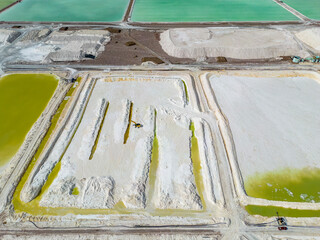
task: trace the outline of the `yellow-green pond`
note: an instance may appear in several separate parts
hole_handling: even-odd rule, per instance
[[[320,203],[320,169],[316,168],[306,167],[305,168],[299,169],[287,168],[262,174],[257,174],[246,179],[245,184],[245,188],[248,195],[252,197],[270,200],[293,202]],[[290,217],[320,217],[320,211],[314,210],[301,210],[286,208],[282,208],[270,206],[256,206],[250,205],[245,207],[249,213],[255,215],[255,214],[265,216],[276,216],[277,211],[282,215]]]
[[[9,74],[11,75],[6,75],[0,78],[0,167],[8,163],[10,160],[16,153],[22,144],[28,132],[44,110],[58,85],[58,79],[56,76],[49,74]]]

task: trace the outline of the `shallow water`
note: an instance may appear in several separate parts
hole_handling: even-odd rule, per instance
[[[147,198],[148,203],[147,203],[149,208],[152,204],[152,199],[154,192],[155,188],[155,184],[157,175],[157,171],[159,164],[159,144],[157,136],[157,128],[156,124],[157,118],[157,112],[155,109],[154,114],[154,135],[153,142],[151,159],[149,173],[149,188]]]
[[[79,190],[76,186],[72,191],[72,195],[79,195]]]
[[[271,0],[210,0],[212,1],[204,0],[174,0],[176,1],[168,0],[136,0],[133,8],[132,21],[151,22],[183,22],[206,21],[269,21],[300,20],[292,14]]]
[[[202,170],[200,156],[198,142],[197,136],[196,138],[195,133],[195,129],[194,122],[191,122],[190,127],[191,132],[192,130],[191,145],[191,158],[193,165],[193,172],[198,193],[202,203],[203,209],[206,209],[206,203],[203,194],[205,190],[204,187],[203,178],[201,172]]]
[[[259,215],[269,217],[277,216],[277,212],[278,212],[280,216],[291,217],[320,217],[320,211],[318,210],[302,210],[286,208],[269,206],[261,206],[249,205],[245,207],[245,208],[248,213],[252,215]]]
[[[298,11],[304,15],[312,19],[320,20],[320,1],[318,0],[310,0],[306,1],[296,0],[283,0],[284,2]]]
[[[312,168],[294,169],[287,168],[281,170],[270,172],[262,174],[257,174],[246,179],[245,184],[245,189],[248,195],[252,197],[273,200],[295,202],[320,202],[320,169],[316,168]]]
[[[58,84],[58,80],[54,75],[44,74],[11,74],[0,78],[0,166],[5,165],[16,153],[22,144],[27,134],[33,125],[42,113],[53,94]]]
[[[33,158],[24,174],[15,191],[12,202],[16,212],[26,212],[31,211],[30,214],[40,215],[46,213],[47,209],[39,207],[39,202],[43,193],[45,189],[43,188],[40,193],[38,197],[37,197],[32,201],[28,203],[21,202],[20,195],[21,191],[29,176],[32,170],[40,156],[43,150],[55,128],[57,124],[60,120],[60,117],[66,105],[69,100],[69,98],[73,93],[76,87],[81,80],[81,78],[78,78],[76,84],[68,92],[64,101],[60,105],[56,113],[51,121],[51,125],[46,134]],[[61,165],[58,163],[55,168],[50,175],[56,175]],[[46,182],[53,181],[55,177],[53,177]],[[48,183],[46,187],[48,188]]]
[[[265,174],[259,174],[252,176],[245,181],[245,188],[248,195],[252,197],[261,198],[271,200],[294,202],[320,202],[320,169],[315,168],[292,169],[288,168],[277,171],[264,173]],[[277,211],[281,216],[292,217],[320,217],[320,210],[302,210],[278,207],[270,206],[263,206],[248,205],[245,208],[250,215],[258,215],[270,217],[275,216]]]
[[[0,14],[0,20],[5,21],[92,21],[96,22],[109,21],[121,21],[128,6],[129,0],[89,0],[91,1],[83,0],[24,0]]]

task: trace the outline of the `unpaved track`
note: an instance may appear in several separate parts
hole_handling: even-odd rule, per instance
[[[274,63],[252,64],[238,63],[240,64],[199,64],[177,65],[174,64],[168,65],[163,64],[154,66],[125,66],[87,65],[80,65],[76,64],[72,65],[58,64],[42,65],[36,64],[32,65],[24,64],[7,64],[3,67],[5,71],[28,71],[32,70],[43,71],[56,71],[61,70],[72,67],[74,69],[78,71],[120,71],[166,71],[197,71],[201,70],[205,71],[224,70],[257,70],[261,71],[268,70],[292,70],[296,71],[300,70],[311,71],[320,71],[320,64],[292,64],[282,63],[284,64]]]
[[[274,2],[275,2],[284,8],[288,11],[295,15],[295,16],[299,18],[303,21],[311,21],[311,19],[307,17],[293,8],[288,5],[281,0],[274,0]]]
[[[236,228],[233,226],[229,227],[201,226],[194,225],[196,226],[184,227],[158,227],[135,227],[129,228],[124,226],[99,228],[87,228],[59,229],[37,229],[35,226],[28,229],[24,229],[0,230],[0,237],[5,235],[24,236],[37,236],[41,235],[45,236],[68,235],[82,234],[109,235],[143,235],[166,234],[183,234],[187,236],[196,235],[221,236],[225,239],[238,239],[240,236],[245,235],[253,237],[256,234],[276,235],[286,237],[295,236],[314,237],[320,235],[320,227],[289,227],[289,231],[278,231],[276,226],[257,227],[255,226],[243,226],[240,228]]]
[[[220,176],[221,185],[225,199],[226,207],[228,214],[227,216],[230,220],[230,225],[227,231],[223,231],[224,233],[224,239],[235,239],[239,233],[239,229],[244,227],[243,221],[240,218],[238,210],[239,206],[235,203],[235,194],[233,189],[232,178],[229,166],[228,167],[228,162],[224,161],[218,158],[218,164]],[[200,99],[203,104],[205,112],[210,112],[210,118],[205,119],[209,124],[211,129],[215,129],[213,125],[217,121],[213,120],[214,114],[212,110],[209,106],[206,96],[205,96],[203,87],[199,78],[199,74],[193,74],[193,77],[195,80],[198,95]],[[226,150],[222,149],[220,151],[224,152]]]
[[[128,22],[130,19],[133,7],[135,0],[130,0],[130,1],[127,8],[126,12],[123,19],[123,22]]]

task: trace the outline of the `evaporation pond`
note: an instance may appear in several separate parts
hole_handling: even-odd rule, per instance
[[[276,3],[271,0],[210,0],[212,1],[204,0],[152,0],[154,1],[146,0],[136,0],[133,8],[132,21],[145,22],[197,22],[201,21],[205,22],[218,21],[286,21],[299,20],[299,19]]]
[[[58,80],[54,75],[44,74],[10,74],[12,75],[7,75],[0,78],[0,167],[5,165],[15,154],[18,150],[32,126],[42,113],[53,94],[58,84]]]
[[[274,73],[270,72],[268,76],[261,73],[255,77],[251,75],[236,76],[228,75],[217,75],[210,78],[210,82],[221,110],[229,122],[236,150],[238,166],[248,195],[254,197],[272,200],[296,202],[320,202],[320,164],[319,160],[320,152],[319,146],[320,142],[320,85],[317,79],[319,75],[302,75],[298,76],[293,73],[285,72]]]
[[[294,169],[287,168],[281,170],[268,172],[261,174],[257,174],[250,177],[246,179],[245,183],[245,187],[246,191],[249,196],[257,198],[261,198],[271,200],[283,201],[296,202],[320,202],[320,169],[316,168],[312,168]]]
[[[306,1],[296,0],[284,0],[284,2],[293,8],[309,18],[313,19],[320,20],[320,1],[318,0],[310,0]]]
[[[106,22],[121,21],[128,6],[129,0],[67,0],[24,0],[0,14],[0,21],[32,21],[55,22],[68,22],[66,21],[75,22]]]
[[[261,206],[249,205],[245,207],[245,208],[248,213],[252,215],[259,215],[269,217],[273,217],[277,216],[277,211],[279,215],[289,217],[320,217],[320,211],[318,210],[303,210],[287,208],[278,207],[270,206]]]

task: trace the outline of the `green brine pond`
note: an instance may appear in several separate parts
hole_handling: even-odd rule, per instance
[[[58,79],[56,76],[47,74],[10,74],[12,75],[7,75],[0,78],[0,167],[1,167],[8,163],[19,149],[23,142],[28,132],[44,110],[58,85]]]
[[[276,171],[259,174],[250,177],[245,180],[245,189],[248,195],[248,196],[270,200],[293,202],[297,202],[316,203],[320,202],[320,169],[307,167],[302,169],[294,169],[288,168]],[[300,210],[269,206],[258,206],[250,205],[245,207],[249,213],[255,215],[255,214],[265,216],[276,216],[277,210],[281,215],[289,217],[320,217],[320,211],[308,210]]]
[[[278,212],[280,216],[291,217],[320,217],[320,211],[318,210],[302,210],[286,208],[270,206],[261,206],[249,205],[245,207],[245,208],[249,214],[254,215],[258,215],[268,217],[273,217],[277,216],[277,212]]]
[[[292,14],[271,0],[203,0],[136,0],[134,6],[132,17],[132,21],[145,22],[196,22],[227,21],[285,21],[300,20]]]
[[[283,0],[283,2],[284,2],[293,8],[309,18],[317,20],[320,20],[320,1],[318,0],[309,0],[305,1],[299,0]]]
[[[58,21],[65,22],[72,21],[87,22],[104,22],[121,21],[128,6],[129,0],[53,0],[24,0],[0,14],[0,21],[35,21],[54,22]]]
[[[292,169],[289,168],[281,170],[259,174],[249,177],[245,182],[245,188],[248,195],[252,197],[278,201],[301,202],[320,202],[320,169],[314,168]]]

